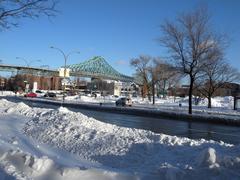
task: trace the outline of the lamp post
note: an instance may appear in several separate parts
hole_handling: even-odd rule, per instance
[[[3,88],[5,84],[5,81],[2,77],[1,79],[1,84],[2,96],[3,94]]]
[[[24,58],[20,57],[16,57],[16,59],[20,59],[24,61],[26,64],[28,68],[29,68],[32,63],[35,62],[41,62],[41,60],[39,59],[30,61]]]
[[[64,74],[63,78],[64,76],[63,90],[64,94],[63,92],[63,98],[62,102],[64,102],[66,88],[66,84],[65,80],[66,76],[66,71],[67,61],[69,56],[74,53],[78,53],[78,54],[81,52],[77,51],[72,51],[67,54],[62,50],[59,48],[53,46],[49,47],[58,51],[63,55],[64,59]]]
[[[48,69],[49,71],[49,65],[41,65],[40,68]]]
[[[20,57],[16,57],[16,59],[18,59],[22,60],[26,63],[28,70],[27,74],[28,74],[32,74],[30,72],[30,65],[34,62],[41,62],[41,60],[37,59],[39,60],[32,60],[30,61],[24,58]],[[25,85],[25,91],[28,90],[30,81],[28,79],[28,75],[27,76],[26,80],[27,78],[27,80],[24,81]],[[28,85],[28,89],[27,87]]]

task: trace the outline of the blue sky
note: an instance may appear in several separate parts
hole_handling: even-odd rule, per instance
[[[94,56],[102,56],[116,69],[122,73],[132,75],[134,69],[129,66],[129,60],[142,54],[154,56],[167,57],[166,50],[159,45],[156,39],[162,35],[159,26],[163,23],[165,19],[174,19],[178,13],[190,10],[201,4],[207,5],[212,16],[212,23],[217,31],[225,32],[230,36],[231,42],[230,46],[227,50],[226,57],[233,66],[240,69],[240,25],[239,21],[240,17],[240,0],[61,0],[57,8],[61,12],[57,16],[50,21],[44,17],[36,20],[24,19],[20,20],[20,27],[5,31],[0,33],[0,59],[5,63],[11,64],[26,65],[23,60],[16,59],[16,57],[22,57],[30,61],[41,59],[41,62],[34,62],[30,65],[40,66],[41,65],[48,65],[52,68],[59,68],[64,62],[62,55],[58,52],[48,47],[55,46],[67,52],[74,50],[80,51],[80,54],[75,54],[70,56],[67,63],[72,64],[82,62]]]

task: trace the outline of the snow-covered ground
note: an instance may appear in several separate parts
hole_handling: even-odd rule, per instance
[[[229,96],[225,96],[227,97],[216,97],[212,98],[212,108],[207,108],[207,104],[208,102],[206,98],[201,99],[197,105],[194,104],[194,98],[193,101],[193,113],[196,114],[203,114],[208,115],[206,114],[215,115],[222,115],[229,116],[227,115],[236,116],[240,116],[240,110],[233,110],[233,104],[234,102],[233,97]],[[176,113],[179,112],[188,114],[188,97],[184,98],[180,98],[180,97],[176,98],[172,97],[168,97],[165,99],[156,98],[156,102],[153,106],[147,99],[138,98],[134,98],[133,101],[135,105],[135,106],[140,107],[148,108],[166,111],[171,111]],[[181,107],[178,105],[181,104]]]
[[[0,101],[0,180],[24,179],[53,180],[61,180],[98,179],[102,180],[109,179],[136,179],[135,176],[117,170],[113,171],[111,168],[107,168],[96,162],[92,162],[70,152],[63,148],[59,148],[51,143],[42,143],[39,139],[34,139],[24,131],[27,131],[28,123],[37,118],[43,117],[45,113],[49,113],[52,109],[41,109],[35,108],[33,109],[22,103],[12,103],[2,99]]]
[[[71,179],[240,179],[240,145],[232,145],[221,142],[208,141],[203,139],[195,140],[162,134],[158,134],[148,131],[131,128],[125,128],[114,125],[104,123],[80,113],[73,112],[61,107],[57,110],[40,108],[32,108],[23,103],[16,103],[10,102],[4,99],[0,99],[0,179]]]
[[[184,98],[177,97],[177,98],[172,97],[168,97],[164,99],[162,98],[156,98],[154,106],[147,98],[143,99],[140,97],[135,97],[137,98],[132,98],[133,103],[133,107],[146,109],[146,108],[150,109],[154,109],[164,111],[168,111],[176,113],[178,112],[187,114],[188,112],[188,97]],[[234,116],[240,116],[240,110],[233,110],[233,97],[229,96],[225,97],[216,97],[212,98],[212,107],[211,109],[207,108],[207,99],[202,98],[196,106],[194,103],[194,98],[193,101],[193,113],[196,114],[202,114],[209,115],[207,114],[227,116],[229,115]],[[112,96],[100,97],[95,98],[93,97],[74,95],[76,96],[69,96],[65,98],[66,102],[73,103],[103,103],[110,104],[114,105],[116,100],[119,98],[117,98]],[[181,104],[181,107],[178,105]]]
[[[152,102],[147,99],[149,98],[133,97],[132,99],[133,103],[133,107],[145,108],[154,109],[164,111],[168,111],[176,113],[178,112],[187,114],[188,112],[188,97],[184,98],[176,97],[175,99],[174,97],[158,98],[155,99],[155,105],[152,105]],[[240,110],[233,110],[233,97],[229,96],[225,96],[227,97],[216,97],[212,98],[212,107],[211,109],[207,108],[207,99],[205,98],[200,99],[198,105],[195,105],[195,100],[193,97],[193,113],[196,114],[203,114],[208,115],[206,114],[217,115],[222,115],[229,116],[227,115],[236,116],[240,116]],[[65,102],[72,103],[101,103],[111,105],[115,105],[115,103],[118,98],[117,98],[113,96],[104,96],[106,97],[99,96],[95,98],[95,97],[81,95],[76,95],[72,96],[68,96],[65,98]],[[1,93],[0,92],[0,96],[9,96],[16,95],[12,92],[10,91],[5,91]],[[62,102],[62,96],[56,96],[58,97],[54,99]],[[181,104],[181,107],[179,107],[179,104]]]

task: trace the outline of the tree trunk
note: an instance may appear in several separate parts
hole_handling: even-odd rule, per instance
[[[148,99],[151,103],[151,95],[149,91],[148,95]]]
[[[211,105],[211,96],[208,96],[208,108],[209,108],[213,107]]]
[[[189,106],[188,113],[191,114],[192,114],[192,98],[193,88],[194,78],[192,77],[190,77],[190,81],[189,94]]]
[[[164,80],[163,89],[163,97],[165,100],[166,96],[165,92],[166,84],[166,80]]]
[[[155,102],[155,90],[154,86],[155,84],[153,80],[152,82],[152,91],[153,101],[152,103],[154,106]]]
[[[238,97],[234,96],[234,108],[232,109],[237,110],[237,98]]]

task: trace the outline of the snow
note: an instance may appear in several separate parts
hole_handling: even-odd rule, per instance
[[[16,103],[1,99],[0,102],[0,174],[2,179],[34,179],[105,179],[194,179],[212,178],[215,179],[239,179],[240,175],[239,171],[240,165],[240,145],[233,145],[222,142],[208,141],[203,139],[195,140],[162,134],[157,134],[149,131],[130,128],[125,128],[114,125],[104,123],[80,113],[73,112],[63,107],[56,110],[44,108],[32,108],[23,103]]]
[[[51,112],[51,109],[34,109],[22,103],[13,103],[1,98],[0,103],[0,179],[32,179],[43,180],[48,179],[55,180],[63,180],[68,179],[72,180],[79,179],[110,179],[114,180],[123,179],[136,179],[135,175],[130,175],[122,172],[110,170],[106,168],[105,169],[97,163],[92,163],[74,155],[62,149],[55,148],[46,144],[42,144],[28,136],[24,135],[23,128],[30,119],[32,120],[45,115]],[[69,112],[64,108],[59,108],[58,112],[62,114]]]
[[[4,166],[5,172],[0,173],[2,179],[10,179],[14,177],[17,179],[37,179],[42,180],[46,179],[57,180],[66,180],[64,179],[78,180],[79,178],[84,179],[121,179],[123,178],[130,179],[129,177],[121,175],[117,173],[105,171],[100,171],[96,169],[91,169],[69,168],[64,168],[59,166],[53,162],[53,160],[45,156],[38,158],[29,154],[27,154],[19,150],[9,151],[3,154],[1,158],[1,165]]]
[[[233,110],[233,101],[234,101],[232,96],[228,96],[224,97],[216,97],[212,98],[212,109],[207,108],[207,104],[208,102],[206,98],[201,98],[198,104],[195,106],[195,97],[193,97],[193,114],[202,114],[206,116],[210,115],[211,116],[220,116],[223,118],[231,119],[236,120],[234,119],[239,119],[240,114],[240,110]],[[179,97],[168,96],[165,98],[155,98],[155,105],[152,105],[152,102],[147,99],[149,98],[132,97],[133,107],[136,108],[152,109],[161,111],[179,113],[183,114],[188,114],[188,97],[183,98]],[[68,103],[94,104],[101,103],[106,106],[115,106],[115,103],[118,98],[110,95],[105,97],[101,96],[95,98],[90,96],[80,95],[76,95],[70,96],[65,97],[65,102]],[[38,98],[38,100],[49,101],[62,101],[62,96],[58,96],[54,99],[42,98]],[[0,96],[11,96],[16,95],[10,91],[1,91]],[[181,107],[178,105],[181,104]]]
[[[0,94],[0,96],[14,96],[16,94],[12,91],[1,91]]]
[[[233,97],[229,96],[225,96],[227,97],[216,97],[212,98],[212,108],[207,108],[207,99],[204,99],[204,98],[200,100],[198,105],[195,105],[194,98],[193,99],[193,114],[197,114],[198,115],[200,114],[204,116],[215,116],[230,119],[236,120],[237,119],[239,120],[240,115],[240,111],[233,110]],[[184,98],[176,97],[177,98],[171,97],[167,97],[164,99],[156,98],[156,100],[155,105],[152,105],[151,102],[146,99],[147,98],[143,99],[138,97],[139,98],[133,98],[133,106],[139,108],[149,109],[153,109],[166,112],[179,113],[184,114],[188,114],[188,97]],[[178,105],[181,104],[181,107]]]
[[[178,113],[183,113],[187,114],[188,112],[188,97],[182,98],[178,97],[174,97],[168,96],[170,97],[162,98],[158,98],[156,97],[155,101],[155,105],[152,105],[152,102],[147,99],[149,98],[133,97],[132,96],[133,106],[135,108],[153,109],[157,110]],[[207,114],[214,115],[221,115],[222,117],[226,117],[236,119],[234,116],[240,116],[240,111],[233,110],[233,97],[229,96],[225,96],[227,97],[216,97],[212,98],[212,107],[211,109],[207,108],[207,106],[208,102],[206,98],[201,98],[198,104],[199,105],[195,105],[195,97],[193,97],[193,114],[199,114],[209,115]],[[105,105],[110,105],[115,106],[115,102],[118,98],[111,96],[101,97],[97,97],[97,98],[81,95],[83,96],[76,95],[74,96],[68,96],[65,98],[66,102],[71,103],[96,103],[102,103]],[[181,104],[181,107],[179,107],[179,104]],[[234,117],[229,117],[232,116]]]

